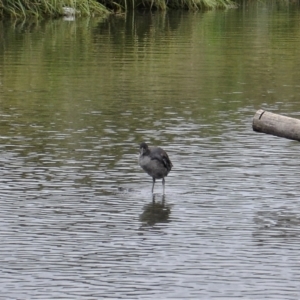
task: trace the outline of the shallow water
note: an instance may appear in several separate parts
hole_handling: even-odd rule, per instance
[[[298,36],[299,11],[296,7],[260,6],[244,6],[236,10],[195,13],[141,14],[107,20],[79,20],[71,22],[58,21],[27,25],[3,25],[0,77],[0,200],[1,210],[0,225],[1,251],[0,291],[3,299],[232,299],[300,299],[300,267],[298,260],[300,238],[299,179],[299,142],[252,132],[251,124],[255,111],[261,108],[299,118],[300,78]],[[138,167],[138,145],[142,141],[161,146],[168,152],[174,166],[166,180],[166,195],[162,196],[161,182],[157,180],[154,197],[151,193],[152,179]]]

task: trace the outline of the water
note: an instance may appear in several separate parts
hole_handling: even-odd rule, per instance
[[[300,299],[299,247],[300,217],[298,189],[299,167],[298,142],[252,132],[252,117],[259,108],[299,118],[300,75],[298,37],[299,11],[297,7],[258,4],[233,10],[198,13],[178,12],[144,14],[100,20],[55,21],[32,24],[2,24],[0,83],[0,206],[0,232],[1,244],[0,299],[105,299]],[[152,179],[137,165],[138,147],[141,140],[161,146],[168,152],[174,166],[166,180],[166,196],[162,195],[161,181],[156,182],[154,197],[151,193]]]

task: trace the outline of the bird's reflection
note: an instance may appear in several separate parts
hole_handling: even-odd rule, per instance
[[[159,200],[158,202],[157,195],[153,195],[152,202],[149,203],[145,205],[143,209],[143,213],[140,216],[140,221],[149,226],[152,226],[157,223],[161,223],[168,222],[169,217],[171,212],[171,208],[170,205],[166,205],[165,202],[165,196],[163,195],[160,202]]]

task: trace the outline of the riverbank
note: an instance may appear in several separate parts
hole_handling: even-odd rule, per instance
[[[64,16],[76,15],[87,16],[104,15],[109,13],[110,11],[106,6],[94,0],[60,1],[62,0],[32,0],[28,1],[24,0],[20,0],[16,2],[15,0],[8,0],[6,1],[0,0],[0,18],[33,18],[56,18]]]
[[[25,0],[20,0],[16,2],[15,0],[8,0],[6,1],[0,0],[0,18],[42,18],[55,18],[72,15],[88,16],[105,15],[114,12],[123,12],[132,9],[146,9],[165,10],[169,8],[172,9],[182,9],[195,10],[204,9],[225,8],[234,7],[235,5],[233,1],[229,0],[177,0],[170,1],[164,0],[151,0],[147,1],[139,0],[134,0],[130,2],[123,0],[114,1],[110,0],[104,0],[100,2],[93,0],[61,1],[63,0],[33,0],[29,1]]]

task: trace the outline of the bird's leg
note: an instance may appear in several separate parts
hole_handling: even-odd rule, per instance
[[[163,191],[163,195],[165,195],[165,180],[166,179],[162,178]]]
[[[153,193],[152,197],[152,201],[154,205],[155,203],[155,195]]]
[[[153,194],[155,182],[155,178],[153,176],[153,181],[152,190],[152,194]]]

